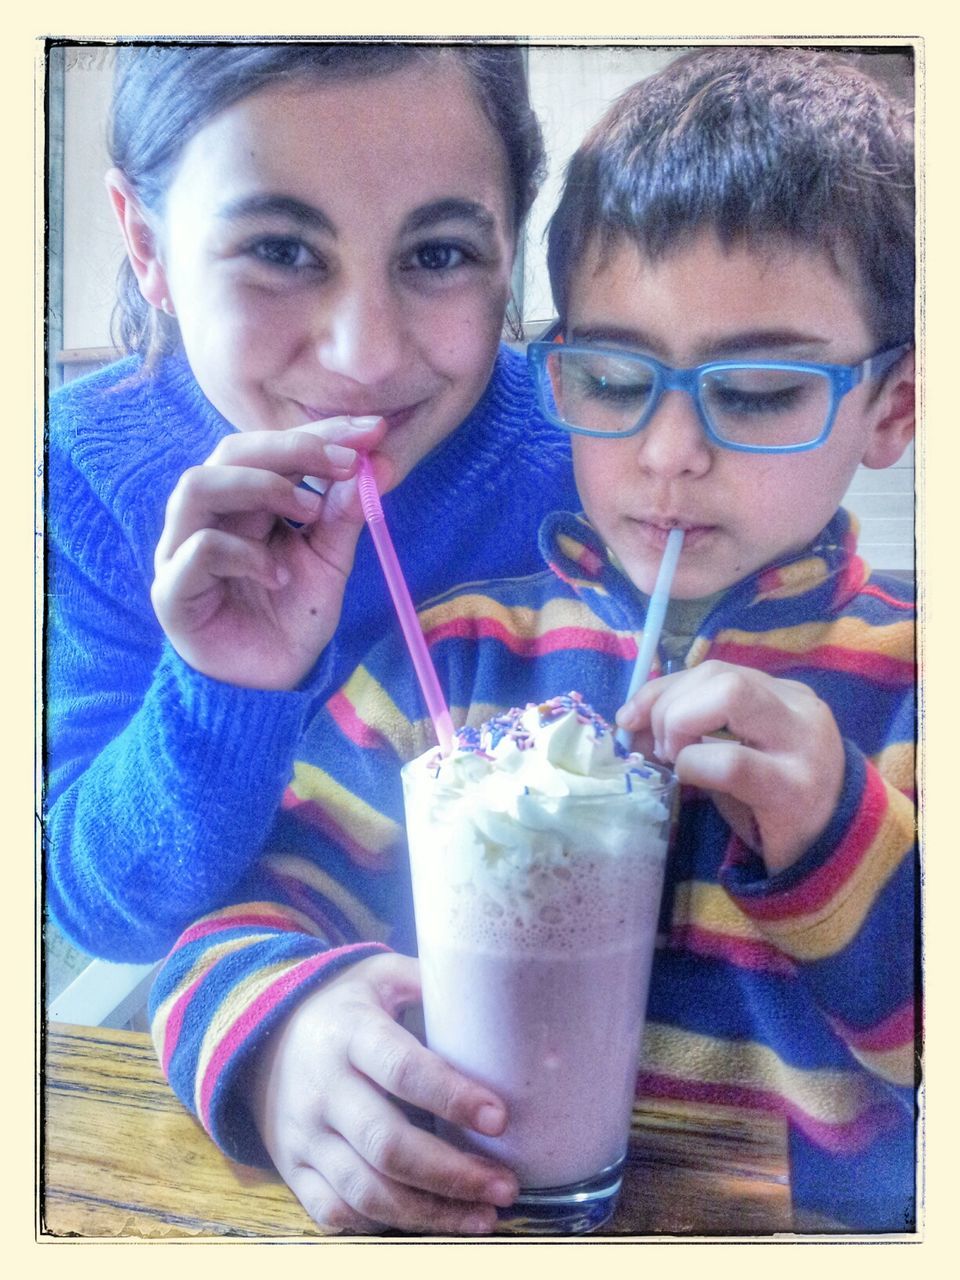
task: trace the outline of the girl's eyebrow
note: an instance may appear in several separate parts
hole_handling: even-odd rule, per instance
[[[280,194],[266,193],[240,197],[225,204],[217,212],[218,218],[226,222],[268,217],[280,217],[295,224],[336,236],[336,229],[328,217],[317,207],[293,197]]]
[[[278,193],[263,193],[239,197],[223,205],[217,212],[218,218],[226,222],[260,218],[279,217],[300,226],[336,237],[336,226],[322,210],[298,198]],[[412,211],[402,223],[402,233],[408,234],[426,229],[440,223],[455,221],[466,222],[479,232],[488,235],[496,229],[496,218],[484,205],[469,199],[449,197],[431,202]]]
[[[458,221],[470,223],[480,232],[491,233],[496,228],[496,220],[493,214],[483,205],[478,202],[463,198],[448,197],[431,202],[412,211],[404,220],[402,227],[403,232],[407,233],[419,231],[441,222]]]

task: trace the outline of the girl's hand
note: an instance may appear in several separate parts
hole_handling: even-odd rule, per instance
[[[485,1234],[495,1226],[495,1205],[506,1206],[514,1201],[519,1186],[512,1171],[478,1155],[465,1153],[411,1123],[398,1101],[491,1136],[502,1132],[507,1118],[503,1103],[487,1089],[459,1074],[395,1022],[398,1014],[421,998],[417,962],[409,957],[386,953],[357,962],[304,1000],[273,1034],[255,1066],[253,1111],[261,1137],[279,1172],[315,1222],[331,1231],[374,1232],[383,1227],[437,1234]]]
[[[196,670],[227,683],[262,689],[293,689],[310,670],[335,631],[363,517],[356,491],[356,450],[373,451],[384,436],[383,420],[339,418],[288,430],[237,433],[224,438],[204,464],[184,472],[167,503],[165,524],[155,555],[155,577],[151,594],[156,615],[176,651]],[[304,476],[317,477],[329,485],[322,498],[298,486]],[[386,484],[383,461],[373,458],[379,482]],[[291,528],[288,518],[303,526]]]
[[[617,723],[636,734],[635,748],[672,763],[680,781],[706,789],[733,830],[762,857],[769,874],[774,874],[794,864],[825,828],[839,800],[844,770],[842,739],[830,708],[804,684],[723,662],[707,661],[699,666],[650,681],[618,712]]]

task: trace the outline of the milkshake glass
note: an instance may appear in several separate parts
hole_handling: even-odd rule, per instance
[[[514,1169],[523,1190],[505,1217],[508,1228],[538,1235],[593,1231],[613,1214],[622,1179],[660,901],[675,777],[614,745],[609,728],[575,693],[508,713],[477,730],[460,730],[451,757],[428,753],[404,767],[403,776],[427,1045],[459,1070],[492,1088],[508,1106],[508,1127],[497,1139],[443,1125],[439,1132],[459,1146],[488,1154]]]

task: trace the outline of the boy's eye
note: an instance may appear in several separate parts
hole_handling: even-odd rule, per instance
[[[705,388],[711,409],[718,414],[757,417],[773,416],[796,412],[808,402],[815,389],[819,391],[819,379],[809,381],[802,377],[774,383],[770,379],[742,378],[736,381],[716,377],[709,379]]]
[[[643,402],[650,394],[653,383],[653,374],[643,366],[622,364],[591,359],[573,364],[568,360],[564,365],[564,380],[570,394],[587,399],[612,405],[634,405]]]
[[[584,393],[594,399],[614,404],[623,404],[643,401],[650,393],[653,379],[619,380],[602,377],[588,379],[582,388]]]

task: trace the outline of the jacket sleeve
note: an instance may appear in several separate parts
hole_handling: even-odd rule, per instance
[[[265,857],[245,886],[245,899],[201,919],[182,934],[159,973],[149,1000],[152,1034],[164,1072],[177,1095],[226,1154],[239,1162],[267,1166],[271,1163],[254,1124],[249,1105],[249,1067],[274,1026],[306,995],[347,965],[388,949],[377,937],[390,932],[348,887],[334,882],[312,862],[293,856]]]
[[[797,965],[800,976],[837,1035],[866,1070],[899,1092],[905,1105],[910,1106],[915,1083],[918,973],[916,904],[918,863],[914,801],[884,776],[878,764],[846,740],[844,782],[839,804],[827,828],[799,862],[776,876],[767,877],[758,856],[737,839],[732,840],[720,878],[736,902],[771,942]]]
[[[69,457],[54,464],[47,541],[46,679],[47,781],[44,799],[45,888],[50,915],[72,941],[90,953],[118,961],[150,961],[167,953],[181,930],[206,910],[221,904],[255,859],[290,777],[294,753],[311,701],[309,691],[278,693],[236,688],[197,674],[166,643],[149,604],[149,572],[121,525],[113,519]]]
[[[391,946],[412,950],[412,913],[406,864],[399,770],[402,762],[428,745],[429,724],[411,718],[418,704],[414,685],[404,686],[402,652],[389,639],[375,648],[374,670],[395,673],[391,692],[362,665],[313,720],[304,743],[309,761],[298,761],[276,840],[287,840],[292,852],[270,853],[260,860],[234,904],[206,916],[184,932],[157,977],[150,1001],[153,1037],[163,1068],[176,1093],[228,1155],[245,1163],[269,1163],[250,1116],[247,1070],[272,1027],[312,990],[346,965]]]

